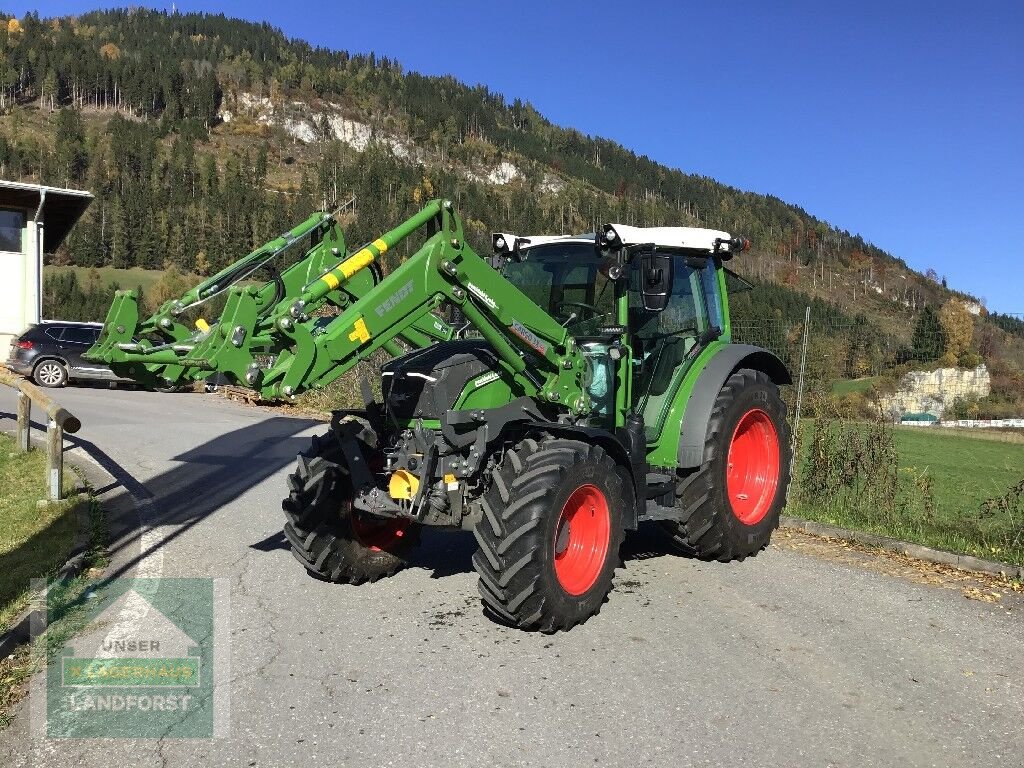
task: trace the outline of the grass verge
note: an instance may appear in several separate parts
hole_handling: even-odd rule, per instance
[[[0,517],[3,521],[0,531],[0,631],[7,629],[9,624],[27,605],[30,579],[51,576],[64,564],[75,545],[78,533],[78,522],[73,500],[38,508],[36,502],[46,496],[45,453],[40,450],[31,450],[26,454],[16,453],[16,442],[8,435],[0,433]]]
[[[30,589],[32,579],[53,577],[67,560],[78,539],[79,516],[74,499],[37,509],[36,501],[45,495],[45,454],[35,449],[26,454],[15,453],[15,441],[8,435],[0,433],[0,519],[4,520],[0,532],[0,631],[6,630],[29,606],[32,597]],[[46,657],[47,649],[58,649],[79,627],[83,613],[75,606],[91,581],[88,575],[57,584],[51,590],[50,625],[44,636],[0,660],[0,729],[8,723],[11,709],[24,692],[27,680]],[[104,551],[105,533],[102,512],[96,500],[89,500],[89,546],[85,558],[86,573],[95,577],[106,563]]]
[[[1024,566],[1024,445],[929,429],[900,429],[882,425],[820,419],[803,424],[789,514],[825,523],[851,528],[951,551]]]
[[[85,605],[89,590],[93,588],[102,569],[101,555],[93,559],[93,564],[81,577],[53,582],[49,587],[46,605],[48,615],[46,631],[27,645],[19,647],[14,653],[0,660],[0,731],[10,724],[14,707],[26,694],[30,677],[42,668],[48,659],[60,653],[66,642],[88,624],[88,620]],[[95,509],[99,517],[98,504]]]

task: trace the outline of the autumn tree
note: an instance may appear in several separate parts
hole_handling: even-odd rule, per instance
[[[147,297],[149,310],[154,311],[168,301],[179,297],[187,291],[191,284],[184,273],[173,263],[167,263],[161,277],[150,289]]]
[[[194,261],[194,271],[201,276],[205,276],[209,274],[211,270],[210,262],[205,252],[201,250],[196,253]]]
[[[949,299],[940,311],[939,318],[945,337],[945,352],[941,359],[943,365],[954,366],[961,362],[970,349],[973,333],[973,317],[963,302],[957,299]]]

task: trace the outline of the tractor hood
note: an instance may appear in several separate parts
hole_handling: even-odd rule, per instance
[[[485,375],[500,370],[498,360],[491,346],[483,339],[467,339],[439,343],[388,362],[382,368],[382,389],[386,408],[397,421],[406,422],[419,418],[428,419],[440,419],[445,412],[451,409],[472,380],[482,380]],[[488,378],[498,379],[497,375]]]

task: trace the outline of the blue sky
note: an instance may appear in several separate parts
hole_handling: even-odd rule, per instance
[[[667,165],[712,177],[740,188],[779,196],[840,227],[858,233],[922,271],[930,267],[948,276],[950,285],[983,297],[995,311],[1024,312],[1024,232],[1024,2],[819,2],[617,2],[568,0],[541,2],[339,2],[227,0],[215,4],[181,0],[178,11],[209,10],[274,24],[291,36],[333,48],[375,52],[400,60],[407,70],[454,76],[529,101],[554,122],[614,139]],[[33,8],[44,16],[83,12],[97,6],[93,2],[61,1],[6,4],[17,15]],[[170,3],[141,3],[167,9]]]

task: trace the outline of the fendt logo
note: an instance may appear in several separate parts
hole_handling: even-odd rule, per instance
[[[399,303],[412,294],[414,287],[414,281],[410,280],[399,288],[387,299],[375,308],[376,313],[380,318],[395,308]]]
[[[499,374],[495,372],[490,372],[474,380],[473,384],[474,388],[478,388],[498,379],[499,378]]]

